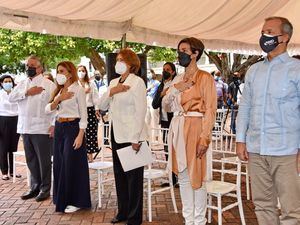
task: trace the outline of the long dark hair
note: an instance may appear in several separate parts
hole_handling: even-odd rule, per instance
[[[175,64],[174,64],[171,62],[167,62],[162,66],[167,65],[169,65],[171,67],[172,71],[174,71],[175,72],[172,78],[172,81],[177,74],[176,68]]]
[[[1,76],[0,79],[0,84],[1,90],[3,88],[2,84],[6,78],[10,78],[12,82],[14,88],[16,85],[12,76],[7,74],[5,74]]]

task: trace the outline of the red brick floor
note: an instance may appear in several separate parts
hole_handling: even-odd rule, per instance
[[[103,196],[103,208],[97,208],[97,195],[96,174],[91,171],[91,185],[92,207],[90,210],[84,210],[71,214],[66,214],[56,213],[51,199],[50,199],[38,204],[35,200],[30,200],[24,201],[20,199],[21,194],[28,190],[26,179],[26,173],[25,169],[21,167],[17,167],[17,171],[22,174],[22,178],[18,179],[16,183],[12,183],[12,178],[8,181],[0,180],[0,225],[19,224],[48,224],[46,225],[54,224],[79,224],[84,225],[91,224],[108,225],[110,224],[110,220],[116,213],[117,206],[116,203],[116,195],[113,183],[114,182],[108,183],[104,186],[105,192]],[[179,214],[174,213],[169,192],[154,195],[153,200],[153,222],[151,223],[147,222],[147,212],[146,201],[144,201],[144,225],[182,225],[183,221],[181,213],[181,206],[179,193],[179,189],[177,187],[175,191],[176,195],[177,205],[179,209]],[[247,225],[254,225],[258,224],[253,210],[253,204],[249,201],[246,200],[245,191],[245,182],[243,179],[242,188],[243,206]],[[236,206],[235,208],[223,213],[223,225],[235,225],[240,224],[239,212]],[[217,215],[215,211],[213,214],[213,225],[217,224]],[[224,202],[230,202],[230,198],[225,198]]]

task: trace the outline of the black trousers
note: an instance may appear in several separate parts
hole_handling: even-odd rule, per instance
[[[43,192],[48,193],[50,192],[51,184],[51,154],[52,150],[53,140],[48,134],[22,134],[24,146],[25,154],[27,165],[31,174],[31,191],[39,191]]]
[[[164,128],[168,128],[170,127],[170,123],[169,121],[165,121],[161,120],[160,123],[161,121],[161,127]],[[173,185],[174,185],[178,183],[178,179],[176,174],[173,171],[172,173],[172,177]],[[165,153],[166,152],[168,152],[168,148],[166,145],[164,148]],[[163,140],[165,140],[166,136],[165,138],[166,133],[164,131],[163,136]],[[168,155],[166,155],[166,159],[168,162]]]
[[[80,148],[75,150],[73,146],[75,140],[79,132],[79,119],[73,120],[75,121],[60,123],[56,121],[54,136],[54,147],[53,170],[54,178],[53,197],[53,201],[56,206],[56,212],[64,212],[67,205],[75,206],[81,208],[91,208],[91,202],[90,192],[89,173],[87,155],[85,142],[84,140]]]
[[[128,219],[128,224],[133,225],[138,225],[142,224],[143,204],[143,185],[144,167],[142,167],[126,172],[125,173],[123,169],[121,163],[117,154],[117,150],[131,145],[131,143],[116,143],[113,132],[113,127],[111,130],[111,140],[112,148],[113,164],[117,196],[118,206],[118,213],[117,217],[120,219]]]
[[[13,175],[13,152],[16,152],[17,150],[18,143],[19,139],[19,134],[17,134],[17,127],[18,117],[16,116],[0,116],[0,166],[2,174],[4,175],[8,174],[8,172]]]

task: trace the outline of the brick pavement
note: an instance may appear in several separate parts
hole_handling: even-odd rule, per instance
[[[17,171],[22,174],[22,178],[18,179],[16,183],[12,183],[12,178],[8,181],[0,180],[0,225],[21,224],[51,225],[62,224],[60,225],[75,224],[86,225],[90,224],[109,225],[109,221],[116,213],[116,195],[113,181],[104,185],[105,193],[103,196],[103,208],[97,208],[97,195],[96,174],[91,170],[91,185],[92,207],[90,210],[84,210],[71,214],[56,213],[51,199],[50,199],[38,204],[35,200],[30,200],[24,201],[20,199],[20,195],[28,189],[26,181],[26,172],[24,167],[17,167]],[[179,214],[174,213],[169,192],[162,193],[154,195],[153,200],[153,223],[146,222],[147,214],[146,202],[144,199],[144,225],[183,225],[183,220],[181,214],[181,205],[178,187],[175,191]],[[243,206],[247,225],[257,225],[256,217],[253,211],[253,205],[250,201],[246,201],[245,182],[244,179],[242,185]],[[240,223],[239,213],[237,207],[223,213],[223,225],[236,225]],[[215,211],[213,211],[213,220],[212,225],[217,225],[217,215]],[[225,203],[232,201],[228,198],[225,198]],[[113,176],[111,174],[107,176]]]

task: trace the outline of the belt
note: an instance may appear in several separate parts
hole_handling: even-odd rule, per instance
[[[174,116],[178,116],[191,117],[203,117],[204,115],[204,114],[199,112],[193,111],[184,112],[178,111],[179,112],[174,112]]]
[[[69,122],[71,122],[77,119],[78,118],[59,118],[56,120],[60,123]]]

